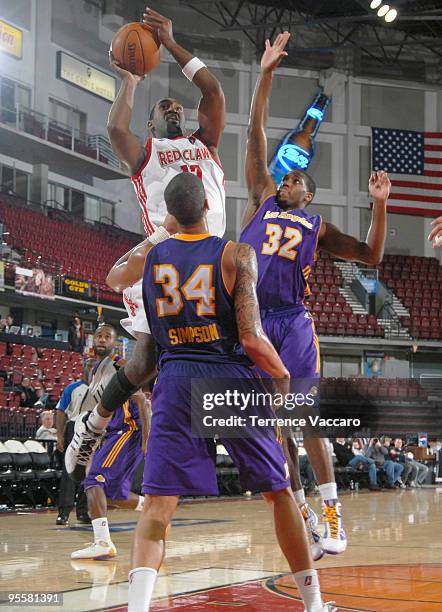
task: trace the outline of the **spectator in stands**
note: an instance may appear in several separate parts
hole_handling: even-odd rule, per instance
[[[14,320],[12,316],[8,314],[4,321],[3,319],[2,324],[1,331],[5,333],[9,333],[11,332],[11,328],[14,327]]]
[[[429,467],[423,463],[416,461],[412,452],[406,449],[405,454],[405,459],[407,464],[411,465],[410,483],[410,487],[414,488],[418,487],[422,487],[426,479],[429,469]]]
[[[23,377],[20,385],[16,386],[15,389],[16,393],[19,393],[21,398],[21,406],[26,407],[32,407],[37,402],[38,398],[37,394],[34,388],[32,387],[30,379],[27,377]]]
[[[56,520],[56,525],[66,525],[76,497],[76,513],[78,522],[86,524],[91,523],[87,510],[87,499],[82,485],[76,485],[66,472],[64,460],[64,453],[73,437],[76,418],[81,411],[94,408],[94,402],[89,401],[88,386],[91,372],[95,363],[95,359],[87,359],[84,364],[83,376],[81,380],[71,383],[65,388],[57,405],[56,415],[57,449],[62,455],[62,472],[58,502],[58,516]]]
[[[45,407],[48,403],[49,399],[49,395],[43,382],[40,382],[40,387],[35,389],[38,397],[38,398],[37,402],[33,405],[36,407],[40,407],[41,406]]]
[[[316,484],[316,478],[312,467],[309,461],[306,451],[301,446],[298,450],[299,466],[300,473],[306,493],[310,493],[314,491]]]
[[[388,449],[386,445],[381,443],[378,438],[372,438],[364,450],[364,454],[365,456],[374,460],[377,467],[381,468],[387,475],[387,483],[384,487],[391,489],[396,488],[395,484],[400,477],[403,471],[403,467],[400,463],[391,461]],[[388,446],[391,440],[388,437]]]
[[[36,440],[46,440],[55,441],[57,438],[57,431],[54,427],[54,416],[53,411],[45,411],[40,414],[41,423],[41,427],[37,430],[36,435]]]
[[[353,445],[345,441],[345,438],[336,438],[336,440],[333,444],[333,449],[339,465],[346,468],[348,466],[356,470],[361,467],[367,468],[369,476],[369,489],[379,491],[380,489],[377,480],[377,470],[375,460],[362,454],[354,454]]]
[[[408,481],[408,478],[412,470],[410,463],[406,461],[405,453],[403,447],[403,440],[400,438],[395,438],[393,442],[387,443],[388,437],[385,444],[388,447],[390,459],[395,462],[400,463],[403,467],[402,475],[398,479],[399,485],[401,488],[405,488]]]
[[[85,345],[85,335],[83,325],[81,320],[77,313],[76,315],[75,313],[74,318],[69,327],[68,341],[70,346],[71,350],[76,352],[83,353]]]

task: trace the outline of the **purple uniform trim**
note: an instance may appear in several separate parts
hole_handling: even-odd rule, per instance
[[[95,486],[102,487],[108,499],[127,499],[129,495],[131,484],[135,471],[143,456],[142,451],[142,435],[140,430],[128,430],[124,432],[111,432],[106,434],[100,448],[94,453],[90,470],[83,484],[85,489]]]

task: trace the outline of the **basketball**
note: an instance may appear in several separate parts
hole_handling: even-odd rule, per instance
[[[144,76],[151,72],[158,64],[160,60],[159,45],[159,41],[148,27],[138,22],[132,22],[121,27],[114,36],[112,41],[110,50],[116,60],[122,68],[138,76]]]

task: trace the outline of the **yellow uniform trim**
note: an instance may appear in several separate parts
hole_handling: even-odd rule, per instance
[[[320,216],[320,225],[317,234],[315,247],[314,254],[314,261],[318,260],[317,259],[317,253],[319,237],[320,232],[322,227],[323,221],[322,216]]]
[[[200,234],[177,234],[171,237],[174,239],[191,242],[201,240],[210,237],[210,233],[204,233]]]
[[[316,366],[315,373],[319,373],[320,371],[320,348],[319,341],[318,337],[316,333],[315,326],[313,319],[311,319],[312,322],[313,340],[316,350]]]
[[[228,241],[224,247],[221,258],[221,271],[222,281],[227,293],[232,296],[232,291],[229,291],[225,278],[224,272],[224,268],[223,263],[226,249],[228,245],[232,243],[232,241]]]
[[[116,443],[106,458],[102,465],[103,468],[107,468],[111,466],[127,440],[129,439],[132,434],[134,430],[130,429],[124,433]]]

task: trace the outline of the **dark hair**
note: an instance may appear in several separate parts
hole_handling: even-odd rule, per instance
[[[296,171],[303,177],[306,188],[306,191],[312,193],[312,201],[314,197],[316,192],[316,184],[312,177],[306,172],[299,170]]]
[[[94,333],[94,334],[103,328],[107,327],[108,328],[116,335],[117,335],[116,329],[113,325],[106,323],[103,323],[99,324]]]
[[[176,175],[169,183],[165,189],[164,196],[168,212],[175,217],[178,223],[184,227],[193,225],[201,220],[203,216],[205,207],[205,193],[202,181],[192,174],[188,172]]]

